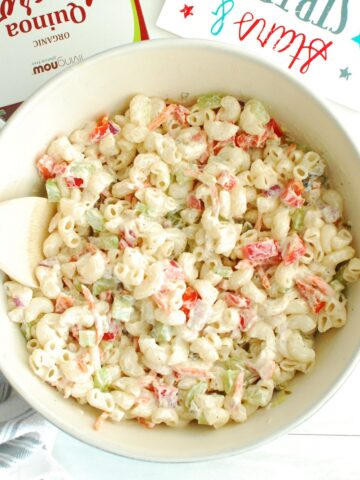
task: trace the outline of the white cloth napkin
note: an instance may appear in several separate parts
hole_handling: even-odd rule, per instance
[[[11,387],[0,372],[0,480],[70,480],[70,478],[62,468],[50,455],[56,438],[57,430],[40,415],[33,410]]]

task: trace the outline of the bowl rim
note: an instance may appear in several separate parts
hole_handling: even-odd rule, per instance
[[[334,114],[325,103],[325,99],[319,97],[308,87],[279,67],[270,63],[267,59],[257,57],[251,52],[244,52],[236,46],[210,40],[174,38],[163,38],[118,46],[92,56],[79,64],[70,67],[59,73],[39,87],[13,114],[0,131],[0,149],[2,137],[6,134],[7,130],[31,109],[36,102],[53,90],[67,78],[75,74],[79,70],[96,63],[100,60],[140,50],[158,50],[164,48],[201,48],[215,50],[221,53],[236,55],[275,72],[310,98],[336,125],[337,129],[341,131],[355,155],[359,156],[360,150]],[[200,455],[189,458],[179,456],[166,458],[159,456],[122,453],[120,449],[107,440],[105,445],[101,438],[89,439],[86,433],[78,432],[75,427],[65,422],[45,404],[28,392],[23,390],[17,378],[0,358],[1,370],[6,379],[19,394],[23,398],[48,421],[63,432],[88,445],[99,449],[105,452],[133,460],[162,463],[189,463],[219,459],[235,455],[243,454],[260,447],[284,435],[314,415],[322,406],[326,404],[351,374],[360,359],[360,345],[359,347],[338,379],[325,393],[320,400],[316,401],[305,413],[295,416],[293,420],[283,427],[279,427],[271,434],[260,440],[255,440],[244,447],[239,448],[233,447],[206,455]]]

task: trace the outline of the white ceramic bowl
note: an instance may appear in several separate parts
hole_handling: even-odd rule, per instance
[[[332,177],[345,198],[347,214],[352,223],[356,247],[360,253],[360,191],[358,181],[360,162],[354,146],[337,121],[314,95],[292,79],[272,66],[230,47],[206,42],[177,40],[162,40],[123,47],[95,57],[61,74],[38,91],[12,117],[0,135],[1,172],[0,177],[0,200],[39,193],[39,182],[34,164],[35,159],[55,135],[64,132],[68,133],[88,119],[124,106],[132,94],[141,93],[179,99],[181,92],[188,92],[192,95],[215,91],[262,99],[272,113],[295,134],[323,153],[328,160]],[[217,431],[194,425],[181,429],[158,427],[153,430],[144,429],[135,422],[116,424],[108,421],[98,433],[91,428],[98,413],[71,400],[64,400],[56,390],[43,383],[30,372],[24,340],[17,326],[8,320],[3,289],[0,289],[0,368],[18,392],[36,409],[54,424],[68,433],[90,444],[121,455],[140,459],[160,461],[190,461],[213,458],[245,451],[289,430],[308,417],[334,393],[354,365],[359,354],[360,334],[360,283],[349,289],[349,320],[344,328],[320,336],[316,347],[317,359],[315,369],[308,375],[298,375],[291,385],[293,393],[283,404],[273,409],[257,411],[244,425],[231,424]]]

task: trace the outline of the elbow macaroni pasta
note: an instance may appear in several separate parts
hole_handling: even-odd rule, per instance
[[[240,101],[233,96],[203,95],[189,108],[154,97],[135,95],[125,113],[90,122],[70,135],[56,138],[36,164],[45,181],[49,200],[59,205],[42,248],[45,258],[36,269],[39,288],[31,289],[11,280],[5,283],[10,319],[19,324],[26,339],[31,370],[67,397],[72,396],[81,404],[88,403],[111,420],[135,419],[149,428],[161,423],[173,427],[193,421],[218,428],[230,421],[243,422],[256,410],[270,404],[274,391],[284,388],[297,372],[308,372],[315,362],[314,335],[345,325],[347,314],[344,287],[360,278],[360,261],[351,245],[352,236],[343,219],[343,200],[324,177],[325,163],[319,154],[292,143],[258,100]]]

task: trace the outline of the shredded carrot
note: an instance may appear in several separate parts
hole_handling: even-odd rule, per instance
[[[102,426],[109,416],[109,413],[103,412],[101,414],[96,420],[94,424],[94,429],[98,431]]]
[[[66,310],[74,305],[74,301],[72,297],[64,293],[60,293],[58,297],[56,299],[55,308],[55,312],[58,313],[62,313]]]
[[[147,428],[154,428],[156,424],[142,417],[138,417],[137,420],[139,424]]]
[[[149,393],[144,393],[140,395],[140,396],[136,398],[134,404],[137,405],[143,405],[149,403],[151,399],[151,396],[152,394],[148,392]]]
[[[164,111],[150,122],[148,126],[149,131],[152,131],[159,127],[162,123],[166,121],[175,111],[178,105],[174,104],[170,104],[170,105],[166,107]]]
[[[237,376],[235,381],[234,384],[234,392],[231,400],[231,404],[230,409],[234,410],[240,406],[243,394],[244,382],[244,373],[242,370]]]
[[[262,215],[259,211],[258,215],[257,220],[254,227],[255,229],[256,230],[260,232],[262,227]]]
[[[77,364],[80,369],[83,373],[86,373],[87,371],[87,367],[85,361],[85,359],[83,358],[79,358],[81,359],[77,360]]]
[[[199,378],[197,377],[208,378],[212,376],[212,374],[211,373],[204,369],[189,367],[176,367],[175,366],[174,371],[175,372],[181,376],[185,376]]]
[[[92,254],[94,254],[98,251],[97,250],[96,246],[91,243],[87,243],[86,246],[86,251],[87,251]]]
[[[139,339],[139,337],[134,336],[133,339],[133,345],[136,351],[136,352],[140,352]]]
[[[95,305],[94,297],[88,288],[87,286],[81,285],[82,293],[86,300],[87,300],[89,309],[94,309]]]
[[[155,380],[157,375],[154,371],[150,371],[147,375],[141,378],[140,379],[140,383],[142,387],[147,387],[152,384],[154,380]]]
[[[263,286],[266,290],[270,289],[271,286],[270,281],[263,267],[259,265],[255,267],[257,268],[256,269],[257,273]]]
[[[211,188],[210,186],[211,197],[212,207],[213,213],[215,217],[218,217],[220,212],[220,204],[218,191],[216,187],[217,186],[212,186]]]
[[[63,277],[62,280],[65,286],[70,290],[74,288],[73,282],[69,279],[67,277]]]
[[[198,180],[200,179],[201,172],[197,171],[198,170],[193,170],[189,168],[190,169],[184,169],[183,174],[184,172],[184,175],[194,178]]]
[[[291,154],[292,152],[296,150],[296,144],[292,144],[288,146],[287,151],[286,150],[287,155]]]

